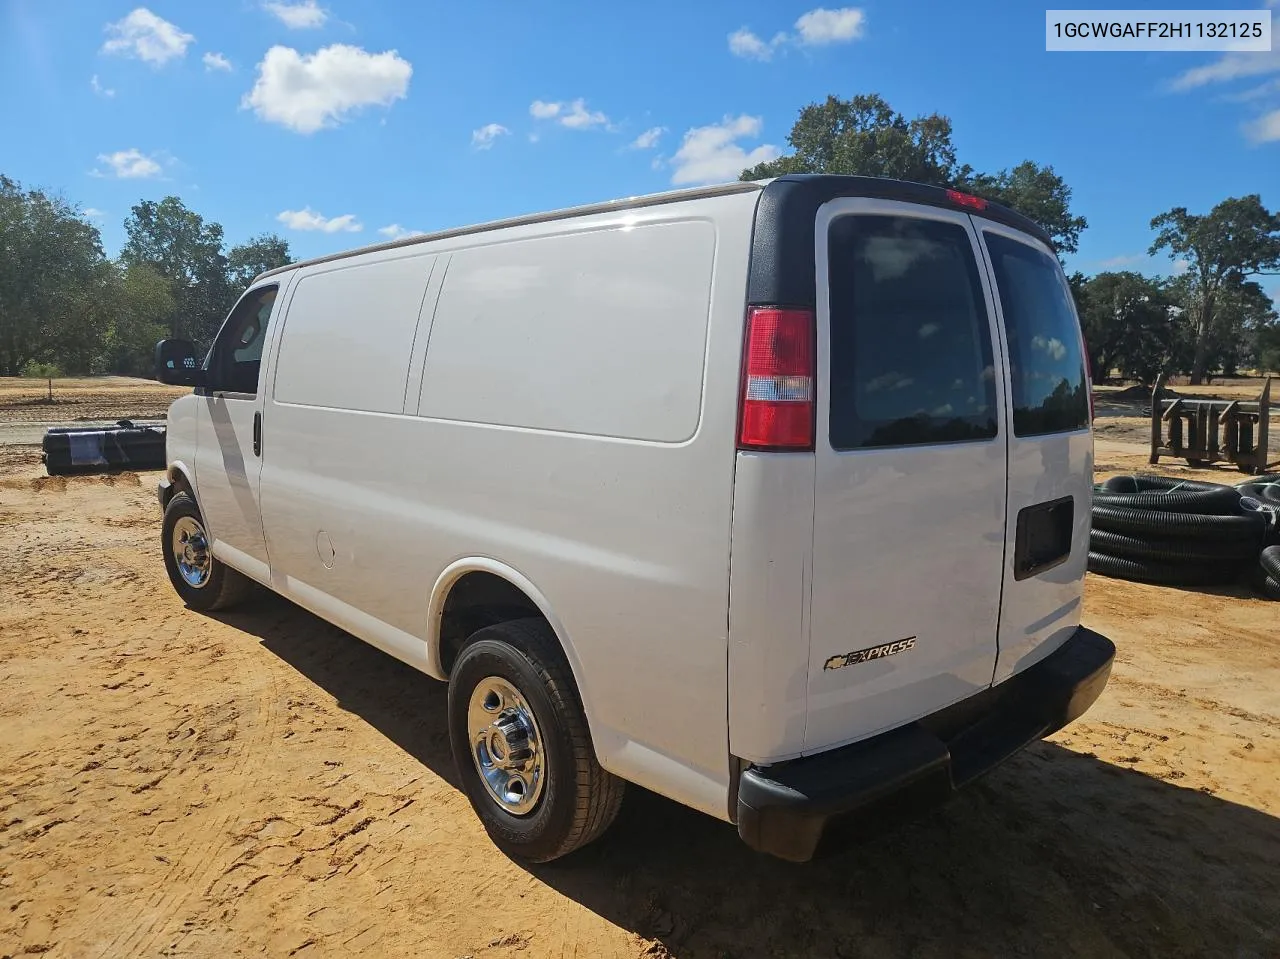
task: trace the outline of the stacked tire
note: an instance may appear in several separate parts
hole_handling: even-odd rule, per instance
[[[1272,514],[1242,503],[1242,489],[1224,485],[1142,475],[1113,477],[1095,488],[1088,565],[1091,571],[1118,578],[1158,584],[1186,586],[1219,585],[1235,581],[1257,563],[1267,535]]]

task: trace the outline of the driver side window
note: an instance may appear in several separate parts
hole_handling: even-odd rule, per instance
[[[207,367],[210,373],[209,384],[212,391],[237,393],[252,396],[256,396],[262,354],[271,315],[278,290],[277,286],[268,286],[250,292],[236,306],[223,327],[212,349]]]

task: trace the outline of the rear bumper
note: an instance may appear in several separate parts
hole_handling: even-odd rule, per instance
[[[862,833],[867,825],[915,813],[938,804],[1028,744],[1064,726],[1085,712],[1098,699],[1109,677],[1116,648],[1108,639],[1081,626],[1056,652],[1006,681],[933,715],[850,746],[764,768],[751,768],[743,773],[738,792],[737,821],[740,836],[751,848],[800,863],[839,847],[842,839]]]

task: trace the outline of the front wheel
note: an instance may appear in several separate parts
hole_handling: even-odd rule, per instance
[[[449,730],[454,760],[466,794],[494,843],[510,857],[530,862],[555,860],[598,838],[618,815],[625,783],[601,768],[596,760],[580,699],[553,633],[542,619],[523,619],[499,624],[476,632],[455,663],[449,685]]]
[[[252,589],[252,581],[213,557],[208,535],[199,508],[187,492],[179,492],[172,497],[165,510],[162,528],[162,547],[165,565],[172,584],[187,606],[203,613],[227,608],[241,601]]]

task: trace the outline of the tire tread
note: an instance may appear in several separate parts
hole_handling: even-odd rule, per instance
[[[506,622],[503,626],[509,633],[518,634],[531,656],[527,656],[565,720],[577,771],[573,825],[558,848],[548,859],[559,858],[591,842],[602,834],[615,819],[620,809],[625,790],[624,781],[602,769],[598,763],[585,721],[579,695],[558,644],[549,636],[550,630],[541,619],[533,618]]]

